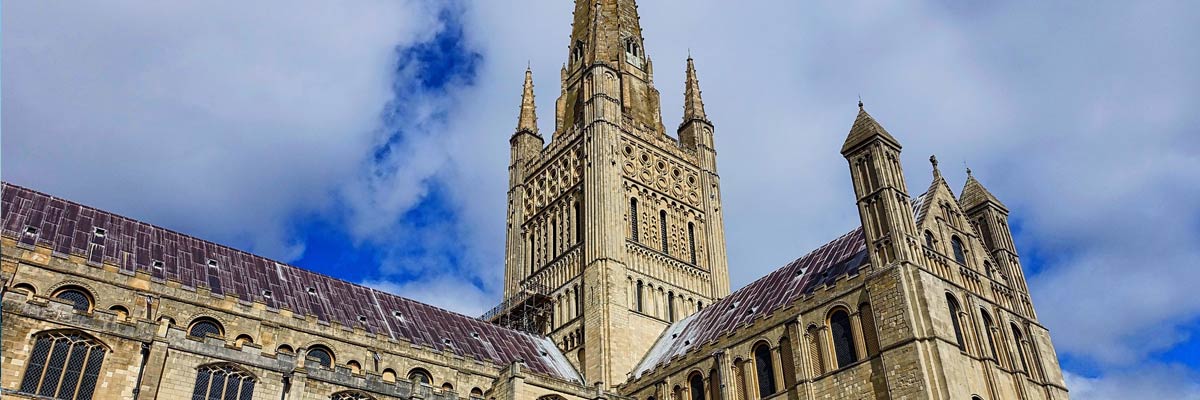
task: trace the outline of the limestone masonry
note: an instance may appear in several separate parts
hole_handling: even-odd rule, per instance
[[[481,317],[464,316],[7,183],[3,184],[2,247],[3,308],[0,389],[6,399],[427,399],[550,400],[619,399],[654,400],[843,399],[1068,399],[1049,333],[1037,320],[1007,220],[1009,210],[971,174],[957,197],[932,161],[935,177],[924,194],[909,195],[900,164],[901,143],[860,106],[841,151],[848,163],[862,225],[733,293],[730,289],[713,124],[706,116],[693,59],[686,60],[685,110],[674,139],[667,134],[634,0],[578,0],[549,143],[538,130],[532,73],[527,70],[517,126],[511,140],[503,302]]]

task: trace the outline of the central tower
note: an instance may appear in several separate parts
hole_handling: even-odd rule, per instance
[[[687,59],[684,116],[676,131],[679,140],[668,136],[662,122],[659,93],[653,83],[653,63],[645,52],[635,1],[631,0],[577,0],[567,62],[562,66],[553,135],[549,145],[538,131],[531,71],[527,70],[516,132],[512,134],[505,276],[505,300],[499,312],[513,314],[521,304],[537,301],[542,311],[529,328],[546,334],[564,350],[589,382],[612,386],[626,381],[627,375],[668,325],[730,293],[712,126],[705,113],[692,58]]]

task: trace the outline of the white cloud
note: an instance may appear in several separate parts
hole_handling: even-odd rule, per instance
[[[1200,297],[1188,295],[1200,264],[1200,184],[1199,94],[1200,50],[1190,42],[1200,35],[1197,7],[1191,3],[893,2],[852,3],[712,2],[640,2],[642,22],[663,100],[665,126],[675,126],[681,113],[684,60],[688,47],[695,56],[709,116],[715,121],[734,286],[741,286],[858,224],[844,161],[837,152],[854,116],[856,95],[903,144],[910,190],[915,196],[930,182],[926,157],[937,152],[951,181],[962,184],[964,160],[1023,224],[1018,247],[1039,250],[1046,269],[1030,278],[1039,314],[1051,330],[1058,350],[1110,366],[1133,365],[1184,338],[1178,324],[1200,316]],[[572,5],[567,1],[466,2],[466,40],[483,57],[473,84],[459,82],[444,93],[427,93],[406,109],[405,140],[385,162],[364,168],[379,135],[378,116],[391,95],[393,48],[426,37],[436,30],[435,10],[407,2],[332,4],[254,3],[235,13],[202,5],[4,3],[4,177],[116,211],[136,210],[139,217],[279,257],[296,253],[288,218],[321,211],[335,191],[352,207],[346,229],[358,239],[459,251],[464,270],[440,272],[437,255],[391,253],[383,274],[420,277],[414,282],[379,286],[459,311],[481,310],[498,297],[502,260],[508,138],[514,128],[525,62],[533,65],[543,135],[551,135],[559,67],[565,59]],[[457,225],[397,226],[393,222],[422,200],[434,182],[446,189]],[[439,296],[456,278],[475,282],[462,297]],[[1071,385],[1104,386],[1104,380],[1073,379]],[[1169,334],[1143,341],[1150,329]]]
[[[1119,372],[1096,378],[1090,378],[1070,373],[1065,373],[1066,381],[1071,390],[1071,398],[1079,400],[1106,400],[1151,399],[1200,400],[1200,377],[1195,372],[1183,366],[1154,364],[1127,371]]]
[[[434,10],[418,2],[381,0],[350,3],[310,1],[259,1],[250,3],[174,2],[166,3],[123,1],[84,3],[4,2],[3,12],[4,179],[275,257],[291,260],[302,252],[303,244],[290,229],[290,219],[325,207],[336,184],[356,176],[375,139],[382,110],[389,98],[396,47],[415,42],[433,30]]]

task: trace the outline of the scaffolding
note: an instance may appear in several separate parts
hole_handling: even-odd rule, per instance
[[[552,310],[552,300],[546,287],[537,282],[523,282],[518,290],[514,294],[480,317],[480,319],[501,326],[538,335],[546,335]]]

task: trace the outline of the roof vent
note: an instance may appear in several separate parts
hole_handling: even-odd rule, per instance
[[[157,270],[162,270],[164,266],[163,262],[159,260],[153,260],[151,264],[152,268],[153,268]]]
[[[217,261],[213,259],[209,259],[207,262],[207,265],[211,268],[219,268],[219,265]]]
[[[684,343],[685,347],[686,346],[691,344],[691,341],[689,340],[685,340]]]
[[[671,338],[674,339],[678,337],[678,333],[672,333]]]
[[[27,226],[25,229],[25,234],[30,235],[37,235],[39,231],[40,230],[36,227],[32,226]]]
[[[106,235],[106,230],[102,228],[96,227],[94,229],[94,235],[97,237],[104,238]]]
[[[307,287],[306,290],[308,294],[312,295],[316,295],[317,293],[317,289],[314,287]]]
[[[394,317],[398,320],[402,322],[406,321],[405,320],[402,313],[399,311],[394,311],[393,314]]]
[[[359,315],[357,318],[359,322],[364,323],[368,322],[367,321],[367,317],[364,315]]]
[[[272,298],[272,292],[269,290],[263,290],[262,292],[262,296],[265,298],[269,299]]]
[[[447,346],[452,346],[452,342],[451,339],[447,338],[443,338],[442,341],[443,344]]]
[[[470,336],[475,339],[479,339],[480,337],[479,333],[477,332],[472,332],[471,331]]]

